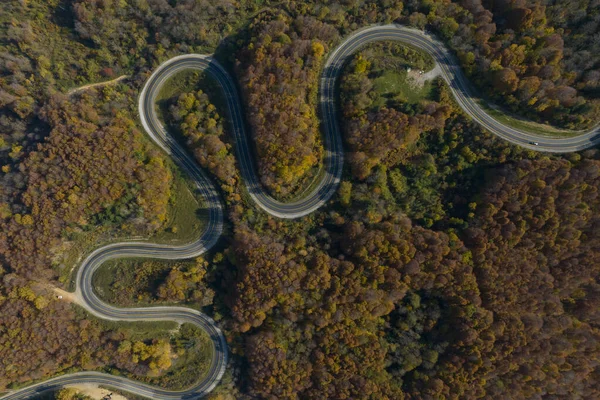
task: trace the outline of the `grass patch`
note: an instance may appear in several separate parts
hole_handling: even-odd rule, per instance
[[[184,177],[178,169],[175,175],[172,190],[172,194],[169,205],[168,217],[164,227],[150,238],[153,242],[175,244],[179,243],[181,244],[188,243],[198,238],[204,230],[208,216],[208,212],[204,207],[204,200],[196,192],[196,188],[190,180]]]
[[[527,120],[517,116],[511,115],[511,113],[505,110],[501,110],[494,106],[490,106],[488,100],[482,99],[476,100],[478,104],[486,113],[499,122],[505,125],[524,132],[549,137],[573,137],[581,134],[581,132],[557,128],[553,126],[545,124]]]
[[[164,306],[169,304],[156,296],[156,292],[171,270],[175,268],[184,270],[188,267],[195,265],[195,261],[186,260],[182,261],[170,261],[132,258],[128,259],[112,260],[103,264],[93,275],[93,290],[99,297],[108,303],[126,307],[153,305],[159,303]]]
[[[210,338],[206,332],[194,325],[188,324],[183,324],[180,328],[177,336],[173,338],[174,344],[179,350],[178,356],[173,362],[172,366],[160,377],[156,378],[150,382],[173,389],[184,389],[192,385],[197,382],[208,373],[213,357],[213,353],[214,349]]]
[[[141,341],[155,338],[157,339],[170,338],[180,325],[174,321],[114,321],[99,318],[89,313],[80,307],[74,307],[76,314],[76,318],[89,320],[98,324],[104,331],[121,331],[125,333],[127,340],[134,341]]]
[[[375,107],[380,108],[386,105],[387,101],[391,99],[405,103],[416,104],[424,100],[430,100],[432,95],[432,86],[431,81],[426,81],[421,88],[409,80],[407,74],[407,70],[386,70],[380,72],[379,76],[373,80],[373,89],[377,96],[374,100],[373,105]]]
[[[435,66],[435,60],[425,51],[407,44],[393,41],[384,41],[370,44],[361,51],[370,62],[375,69],[405,70],[409,68],[420,70],[426,72],[432,70]]]
[[[203,231],[205,226],[207,215],[202,198],[197,194],[193,185],[183,174],[180,170],[173,165],[173,181],[167,219],[162,228],[154,234],[137,233],[134,229],[120,229],[113,225],[103,225],[95,227],[89,231],[82,230],[70,232],[66,241],[63,242],[60,248],[55,249],[55,256],[53,262],[59,275],[59,281],[72,291],[75,287],[75,271],[81,261],[94,250],[104,245],[122,241],[145,241],[168,244],[185,244],[197,239]]]
[[[158,287],[160,280],[164,279],[170,269],[169,262],[160,263],[156,269],[147,272],[144,277],[145,279],[141,279],[136,272],[140,272],[137,267],[140,262],[151,261],[153,265],[155,260],[131,259],[121,259],[117,260],[111,260],[103,264],[93,275],[92,283],[94,292],[103,300],[111,304],[119,306],[130,306],[134,304],[142,306],[150,303],[149,294],[153,292]],[[121,284],[131,290],[129,291],[120,290],[115,287],[117,283]],[[139,292],[143,284],[147,296],[140,296]]]
[[[369,62],[368,76],[373,88],[368,92],[372,102],[369,108],[374,111],[387,107],[401,108],[414,106],[426,101],[433,99],[433,89],[432,80],[426,80],[422,78],[422,74],[432,70],[435,65],[433,58],[426,52],[408,45],[389,41],[370,44],[360,52],[361,56]]]

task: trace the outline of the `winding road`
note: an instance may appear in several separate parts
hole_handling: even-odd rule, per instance
[[[335,85],[345,63],[358,49],[371,42],[390,40],[404,42],[427,51],[441,68],[442,76],[449,85],[458,103],[467,114],[489,131],[513,143],[539,151],[556,152],[570,152],[592,147],[600,142],[600,131],[596,128],[569,138],[551,138],[520,131],[502,124],[490,116],[478,105],[472,89],[455,58],[440,41],[420,31],[396,25],[385,25],[363,29],[346,38],[330,55],[324,67],[320,82],[320,102],[325,152],[324,163],[324,175],[311,191],[300,200],[289,203],[279,202],[264,191],[257,176],[248,133],[246,132],[240,99],[234,80],[216,60],[209,56],[191,54],[173,58],[159,66],[147,81],[139,97],[139,113],[144,128],[151,137],[191,178],[206,201],[209,218],[206,229],[200,238],[194,242],[183,246],[172,246],[139,242],[126,242],[109,245],[96,250],[85,259],[78,270],[76,295],[79,303],[87,310],[100,318],[122,321],[146,321],[171,320],[196,324],[210,335],[213,345],[213,357],[208,373],[199,383],[184,391],[169,391],[113,375],[95,372],[80,372],[57,377],[10,393],[0,399],[5,400],[28,399],[39,393],[78,383],[94,383],[137,394],[153,399],[189,399],[201,397],[213,389],[224,374],[228,357],[226,341],[221,331],[210,317],[192,309],[180,307],[119,308],[103,303],[93,291],[92,278],[94,273],[105,261],[116,258],[141,257],[175,260],[196,257],[211,248],[217,241],[223,230],[223,208],[218,191],[197,165],[167,132],[157,116],[155,105],[157,96],[163,84],[177,72],[193,69],[206,71],[218,82],[224,93],[230,118],[241,175],[254,202],[267,213],[280,218],[298,218],[311,213],[326,203],[337,189],[343,166],[343,149],[335,102]]]

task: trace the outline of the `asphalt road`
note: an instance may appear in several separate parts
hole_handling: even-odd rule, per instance
[[[458,103],[474,120],[493,133],[518,145],[546,152],[571,152],[594,146],[600,142],[600,134],[597,128],[569,138],[554,138],[538,136],[503,125],[488,115],[477,103],[471,87],[452,54],[436,39],[420,31],[395,25],[372,27],[358,31],[344,40],[330,55],[324,67],[320,82],[320,102],[325,152],[323,174],[311,191],[300,200],[289,203],[279,202],[264,191],[257,176],[249,136],[246,131],[238,92],[234,80],[218,62],[209,56],[191,54],[172,58],[158,67],[148,80],[139,97],[140,118],[147,133],[190,176],[206,201],[209,218],[206,230],[198,240],[185,246],[170,246],[139,242],[127,242],[109,245],[96,250],[85,259],[78,271],[76,295],[79,301],[88,311],[101,318],[120,321],[153,320],[172,320],[196,324],[209,333],[213,344],[213,358],[208,374],[196,385],[184,391],[169,391],[116,376],[94,372],[81,372],[57,377],[13,392],[0,399],[27,399],[38,393],[77,383],[96,383],[156,399],[189,399],[201,397],[212,390],[220,380],[225,370],[228,356],[225,338],[211,318],[195,310],[179,307],[118,308],[102,302],[93,292],[92,277],[95,270],[105,261],[116,258],[143,257],[175,260],[196,257],[209,249],[216,243],[223,229],[223,208],[218,191],[197,165],[166,131],[158,118],[155,108],[156,98],[162,85],[177,72],[190,69],[203,70],[212,75],[221,86],[227,103],[241,175],[249,193],[258,206],[271,215],[281,218],[298,218],[311,213],[326,203],[336,190],[340,180],[343,163],[343,150],[335,99],[336,82],[348,58],[364,45],[373,42],[387,40],[401,41],[420,48],[431,54],[440,66],[443,78],[447,81]]]
[[[442,76],[449,85],[456,100],[462,109],[475,121],[494,134],[517,145],[538,151],[560,153],[574,152],[595,146],[600,143],[600,125],[587,131],[573,132],[575,136],[562,138],[542,135],[527,132],[507,126],[491,117],[477,102],[478,98],[455,57],[445,46],[444,44],[431,35],[426,34],[421,31],[397,25],[386,25],[370,27],[356,32],[344,40],[338,49],[342,55],[340,61],[352,54],[359,48],[368,43],[389,40],[404,42],[424,50],[430,54],[441,68]]]
[[[117,258],[152,258],[173,260],[194,258],[202,254],[212,247],[220,237],[223,227],[223,208],[219,194],[212,183],[197,165],[166,132],[157,118],[154,106],[157,93],[169,73],[173,73],[171,60],[158,68],[148,80],[139,97],[139,111],[143,126],[155,142],[167,152],[190,177],[205,200],[208,214],[206,229],[197,241],[181,246],[173,246],[140,242],[125,242],[108,245],[98,249],[92,253],[82,262],[76,277],[76,295],[79,304],[91,313],[101,318],[118,321],[158,321],[165,320],[194,324],[205,330],[211,338],[213,358],[207,374],[194,386],[182,391],[170,391],[121,377],[97,372],[82,372],[56,377],[8,394],[1,400],[29,399],[37,394],[57,389],[66,385],[81,383],[93,383],[141,395],[153,399],[193,399],[202,397],[214,389],[224,374],[228,358],[228,350],[224,335],[212,319],[198,311],[183,307],[118,308],[101,301],[93,291],[92,278],[95,271],[106,261]],[[181,69],[198,67],[193,63],[175,63]]]

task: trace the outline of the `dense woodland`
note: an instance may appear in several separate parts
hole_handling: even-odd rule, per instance
[[[378,159],[370,169],[356,169],[351,158],[350,170],[332,207],[305,221],[303,226],[269,219],[257,225],[257,220],[240,221],[230,249],[235,268],[235,289],[227,293],[233,319],[233,330],[242,333],[243,346],[233,348],[248,362],[247,393],[260,398],[526,398],[541,396],[560,398],[594,398],[598,396],[599,337],[597,311],[596,209],[598,205],[599,154],[594,150],[565,157],[550,157],[523,151],[494,138],[469,122],[452,102],[445,87],[438,84],[432,99],[417,105],[397,104],[393,98],[376,111],[359,97],[376,97],[354,90],[351,80],[369,81],[368,73],[356,70],[364,56],[358,55],[348,68],[343,112],[367,122],[357,125],[352,117],[345,119],[345,139],[353,157],[356,151]],[[403,126],[385,130],[400,145],[401,157],[392,156],[389,149],[372,143],[377,124],[370,123],[369,115],[386,116],[393,113],[394,121],[432,119],[432,124],[418,135]]]
[[[169,119],[173,127],[178,129],[185,140],[186,145],[193,153],[200,165],[209,170],[223,183],[233,186],[236,182],[235,167],[235,160],[230,151],[231,145],[223,142],[224,128],[224,118],[219,115],[214,104],[212,104],[207,93],[200,91],[182,93],[169,107],[170,114]],[[215,92],[219,88],[213,88]]]
[[[236,66],[249,117],[248,121],[254,136],[258,159],[258,171],[263,185],[280,196],[284,196],[298,188],[298,182],[303,182],[310,170],[320,162],[322,147],[319,143],[319,125],[316,116],[316,107],[319,76],[328,46],[339,37],[335,28],[311,17],[301,17],[294,20],[280,12],[272,16],[265,13],[264,19],[260,17],[250,23],[248,35],[252,39],[241,49]]]
[[[382,74],[393,66],[428,68],[428,59],[412,49],[385,44],[361,50],[347,65],[340,87],[340,113],[348,162],[338,193],[326,207],[298,221],[271,218],[247,202],[238,174],[225,111],[210,87],[187,89],[168,102],[167,123],[220,186],[228,206],[226,232],[218,247],[203,259],[159,269],[150,262],[133,263],[135,286],[115,301],[124,303],[196,303],[218,317],[231,348],[230,376],[212,398],[321,399],[528,398],[583,399],[600,398],[599,234],[600,153],[595,149],[563,156],[535,153],[507,144],[479,128],[459,110],[442,80],[434,80],[420,100],[380,90]],[[193,0],[10,1],[0,4],[0,336],[1,388],[77,369],[113,370],[172,386],[192,383],[167,375],[184,355],[189,339],[178,336],[151,339],[83,315],[78,308],[57,300],[51,289],[61,285],[57,277],[74,266],[55,262],[72,233],[110,227],[116,235],[150,235],[164,229],[174,177],[168,159],[144,137],[135,114],[136,97],[144,80],[157,63],[179,53],[214,52],[238,80],[248,125],[255,141],[261,182],[276,196],[287,198],[307,186],[322,159],[316,93],[321,65],[341,37],[366,24],[396,21],[432,30],[453,49],[478,90],[512,112],[565,127],[579,128],[597,123],[599,6],[595,2],[499,1],[441,1],[269,2]],[[67,96],[67,90],[85,83],[111,79],[126,73],[130,77],[118,84]]]

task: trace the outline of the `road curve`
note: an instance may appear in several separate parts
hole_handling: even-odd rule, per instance
[[[191,54],[175,57],[162,64],[147,84],[148,90],[140,101],[140,113],[147,132],[157,141],[167,141],[168,137],[153,107],[159,89],[166,80],[182,70],[191,69],[204,70],[214,77],[223,91],[228,108],[240,171],[246,187],[253,201],[266,212],[278,218],[297,218],[310,214],[327,202],[336,190],[341,177],[344,156],[340,128],[337,117],[336,100],[336,83],[347,60],[359,49],[369,43],[388,40],[405,42],[428,52],[439,66],[443,77],[449,85],[458,103],[468,115],[489,131],[515,144],[539,151],[556,152],[570,152],[585,149],[600,143],[600,130],[596,128],[569,138],[552,138],[521,131],[502,124],[486,113],[479,105],[472,89],[455,58],[441,42],[421,31],[397,25],[383,25],[370,27],[356,32],[347,38],[331,53],[326,62],[320,80],[320,103],[325,153],[323,164],[324,174],[310,192],[297,201],[286,203],[280,202],[265,192],[256,173],[250,135],[246,132],[240,99],[234,80],[216,60],[209,56]]]
[[[550,137],[519,130],[503,124],[491,116],[479,105],[477,96],[455,57],[444,44],[431,35],[427,34],[422,31],[394,24],[379,26],[374,26],[356,32],[345,39],[338,49],[339,53],[338,58],[342,62],[367,43],[389,40],[403,42],[419,48],[429,53],[440,67],[443,79],[447,82],[458,104],[473,120],[492,133],[517,145],[538,151],[560,153],[565,153],[583,150],[600,144],[600,126],[596,126],[588,131],[572,131],[577,135],[570,137]],[[342,64],[337,63],[333,66],[337,70],[336,77],[341,71]]]
[[[166,133],[161,125],[154,125],[144,117],[147,105],[148,95],[154,99],[159,88],[155,86],[157,79],[160,83],[164,67],[160,67],[148,80],[140,95],[139,102],[140,114],[144,127],[160,147],[164,149],[189,176],[206,202],[208,215],[206,229],[196,241],[182,246],[173,246],[141,242],[126,242],[111,244],[95,250],[82,263],[76,276],[76,295],[79,304],[91,313],[101,318],[118,321],[160,321],[165,320],[194,324],[205,330],[211,339],[213,356],[208,372],[201,381],[186,390],[178,391],[171,391],[137,382],[126,378],[98,372],[80,372],[56,377],[8,394],[0,399],[5,400],[28,399],[40,393],[55,390],[68,384],[87,383],[98,384],[144,396],[153,399],[193,399],[202,397],[214,389],[224,374],[228,358],[227,344],[224,335],[211,318],[198,311],[183,307],[169,307],[119,308],[105,303],[97,297],[93,290],[92,279],[94,272],[106,261],[118,258],[152,258],[174,260],[197,257],[212,247],[220,237],[223,227],[223,208],[219,194],[214,186],[197,165]],[[150,106],[154,113],[154,102]]]
[[[311,213],[328,201],[335,191],[340,180],[343,163],[343,149],[335,102],[335,85],[346,61],[359,49],[369,43],[387,40],[401,41],[423,49],[433,56],[458,103],[474,120],[493,133],[518,145],[541,151],[556,152],[571,152],[594,146],[600,142],[600,131],[596,128],[571,138],[547,138],[507,127],[491,117],[478,105],[472,89],[454,57],[440,41],[420,31],[396,25],[373,26],[356,32],[344,40],[331,54],[325,64],[320,83],[320,102],[325,152],[323,177],[305,197],[295,202],[282,203],[268,195],[262,188],[254,166],[249,137],[246,132],[239,95],[234,81],[220,64],[210,56],[192,54],[172,58],[164,63],[150,76],[139,97],[140,118],[147,133],[191,178],[206,201],[209,218],[205,232],[195,242],[182,246],[171,246],[141,242],[126,242],[109,245],[96,250],[85,259],[78,271],[76,295],[80,303],[91,313],[101,318],[120,321],[153,320],[171,320],[196,324],[208,333],[213,342],[213,359],[207,375],[196,385],[184,391],[169,391],[117,376],[95,372],[82,372],[56,377],[11,393],[0,399],[5,400],[27,399],[39,393],[82,382],[99,384],[138,394],[153,399],[189,399],[201,397],[213,389],[224,373],[228,358],[226,341],[222,333],[211,318],[195,310],[179,307],[118,308],[102,302],[93,292],[92,281],[93,274],[105,261],[116,258],[143,257],[174,260],[196,257],[209,249],[216,243],[223,229],[223,208],[216,188],[192,159],[168,134],[158,118],[155,108],[156,98],[163,84],[176,73],[190,69],[203,70],[211,74],[220,85],[226,100],[241,174],[250,195],[257,205],[269,214],[281,218],[298,218]]]
[[[325,149],[325,174],[313,190],[298,201],[289,203],[280,202],[265,192],[256,173],[250,138],[246,131],[239,94],[233,79],[219,63],[210,56],[191,54],[173,58],[162,64],[156,72],[150,77],[140,98],[140,116],[147,132],[163,149],[177,158],[179,154],[173,153],[180,148],[173,143],[159,119],[154,106],[160,88],[169,78],[181,71],[193,69],[207,71],[216,81],[222,90],[227,107],[241,175],[248,193],[256,204],[266,212],[279,218],[296,218],[308,215],[323,205],[335,191],[340,179],[343,162],[343,149],[337,125],[325,129],[324,141]],[[333,111],[333,77],[323,83],[324,90],[332,95],[327,97]]]

